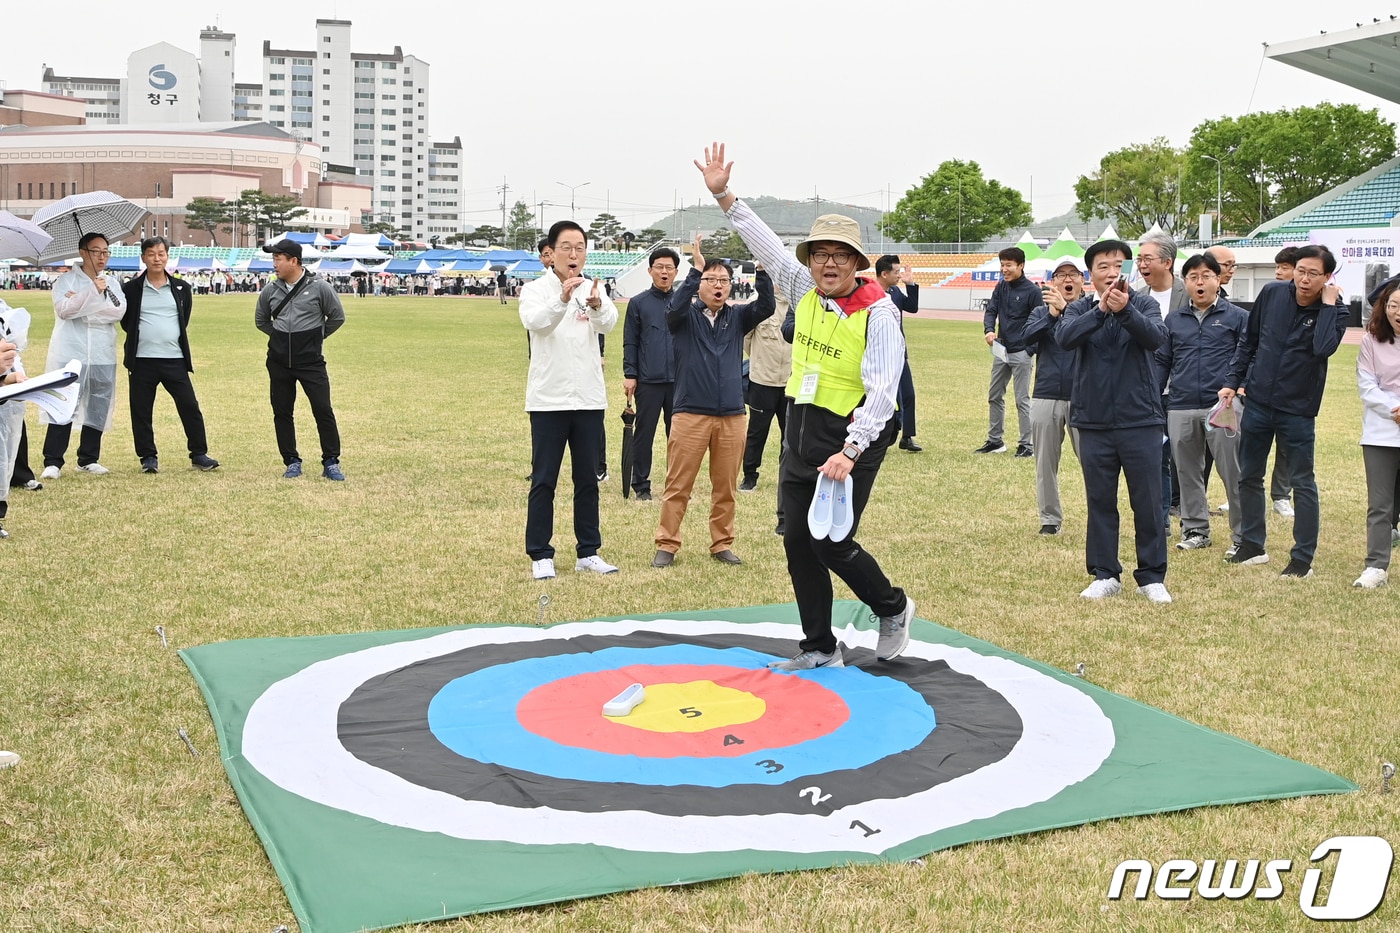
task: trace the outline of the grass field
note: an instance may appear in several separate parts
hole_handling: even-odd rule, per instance
[[[659,502],[623,501],[618,464],[621,333],[608,346],[610,480],[602,487],[603,556],[622,568],[615,577],[575,577],[565,501],[556,510],[561,576],[544,587],[531,580],[523,545],[529,448],[524,402],[525,341],[514,306],[473,299],[354,299],[327,350],[349,481],[283,480],[271,424],[262,336],[252,327],[252,296],[198,297],[192,334],[197,384],[218,472],[189,470],[179,423],[165,394],[156,402],[162,473],[140,474],[123,397],[101,457],[111,476],[76,475],[71,465],[39,494],[15,489],[0,551],[0,744],[26,759],[0,776],[0,928],[9,931],[264,931],[295,922],[279,884],[227,781],[206,706],[183,663],[153,632],[163,624],[172,649],[229,639],[537,620],[539,595],[551,595],[545,621],[791,601],[792,595],[773,525],[776,429],[757,493],[740,496],[737,550],[745,566],[723,568],[706,557],[707,481],[698,483],[678,562],[665,572],[649,568]],[[1085,662],[1089,680],[1140,701],[1353,779],[1360,793],[1115,821],[944,851],[912,863],[751,877],[434,923],[434,933],[457,931],[1290,930],[1308,927],[1296,899],[1312,847],[1332,835],[1377,834],[1400,843],[1400,793],[1380,794],[1380,762],[1400,757],[1396,680],[1400,654],[1393,589],[1353,590],[1366,548],[1354,345],[1337,353],[1317,431],[1323,523],[1314,579],[1287,584],[1277,577],[1291,540],[1288,521],[1270,517],[1271,565],[1227,568],[1221,561],[1228,530],[1218,518],[1214,549],[1171,553],[1169,607],[1128,595],[1093,605],[1076,596],[1083,585],[1083,486],[1071,455],[1062,467],[1066,535],[1039,538],[1031,461],[970,454],[986,435],[987,352],[977,324],[933,321],[908,325],[925,453],[888,456],[859,537],[918,602],[919,615],[1063,669]],[[1294,859],[1282,900],[1109,902],[1105,896],[1114,865],[1124,859]],[[27,369],[42,372],[52,317],[48,293],[4,293],[35,316]],[[1400,927],[1400,895],[1393,895],[1361,929]],[[303,401],[298,408],[302,455],[316,463],[315,428]],[[38,469],[42,431],[30,406],[31,463]],[[176,734],[184,727],[201,755],[192,758]],[[658,451],[653,481],[661,485],[665,453]]]

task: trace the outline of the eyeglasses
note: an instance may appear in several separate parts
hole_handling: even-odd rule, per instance
[[[1218,276],[1212,272],[1204,273],[1193,273],[1186,276],[1185,281],[1192,283],[1201,283],[1216,280]]]
[[[1217,262],[1223,270],[1232,269],[1237,266],[1237,262],[1233,261],[1228,261],[1226,262]]]
[[[1074,271],[1070,272],[1057,272],[1053,274],[1052,278],[1056,280],[1068,280],[1082,277],[1078,271]]]
[[[1299,267],[1295,267],[1293,275],[1295,279],[1302,279],[1309,280],[1320,277],[1324,277],[1329,274],[1321,270],[1316,270],[1306,269]]]
[[[573,255],[581,254],[586,252],[587,246],[583,245],[573,246],[575,245],[561,245],[554,246],[553,251]]]
[[[1139,253],[1137,260],[1139,265],[1145,262],[1152,262],[1161,261],[1160,258],[1152,254]]]
[[[702,276],[700,282],[713,285],[716,284],[731,284],[731,279],[727,277],[706,276]]]
[[[100,258],[110,257],[111,253],[110,250],[97,250],[89,248],[81,251]]]
[[[855,260],[855,253],[840,251],[833,252],[824,250],[809,252],[809,259],[812,264],[819,265],[824,265],[830,261],[834,261],[839,266],[844,267],[849,265]]]

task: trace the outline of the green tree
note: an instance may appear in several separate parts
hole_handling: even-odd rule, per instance
[[[712,259],[748,260],[752,259],[752,255],[740,236],[736,233],[725,228],[719,228],[711,237],[702,239],[702,251],[707,260]]]
[[[1194,210],[1214,213],[1217,193],[1217,164],[1208,156],[1220,159],[1219,172],[1222,229],[1243,233],[1395,157],[1396,153],[1396,126],[1373,109],[1365,110],[1353,104],[1324,104],[1207,120],[1195,127],[1187,149],[1184,195]]]
[[[636,236],[636,242],[645,246],[649,246],[660,242],[666,239],[667,235],[665,231],[656,227],[649,227],[640,231]]]
[[[377,234],[386,236],[392,239],[399,240],[407,239],[406,235],[393,223],[381,221],[374,221],[362,224],[362,230],[367,234]]]
[[[209,197],[196,197],[185,205],[185,224],[187,228],[205,231],[211,235],[211,246],[217,246],[217,232],[221,230],[227,233],[232,233],[232,213],[229,206],[221,199]]]
[[[615,245],[617,236],[624,228],[614,215],[607,213],[600,213],[589,226],[588,231],[590,240],[597,244]]]
[[[909,189],[880,224],[884,232],[895,239],[910,242],[979,242],[1011,228],[1028,224],[1031,220],[1030,206],[1017,190],[1001,185],[999,181],[985,179],[976,161],[946,160],[933,173],[924,177],[919,186]]]
[[[1112,217],[1122,237],[1133,239],[1139,237],[1155,224],[1170,236],[1186,236],[1191,230],[1192,206],[1182,199],[1181,186],[1187,160],[1183,151],[1172,147],[1164,137],[1158,137],[1148,143],[1129,146],[1103,156],[1095,173],[1080,176],[1075,185],[1076,211],[1081,217]]]
[[[534,223],[534,216],[525,202],[517,200],[512,208],[507,223],[505,239],[506,244],[510,249],[530,250],[534,249],[542,235],[540,230]]]
[[[233,205],[238,223],[254,229],[260,238],[285,231],[290,221],[307,214],[308,210],[300,205],[300,200],[296,196],[268,194],[258,189],[245,189]]]
[[[482,225],[466,235],[468,244],[486,246],[498,246],[504,242],[504,234],[501,228],[490,225]]]

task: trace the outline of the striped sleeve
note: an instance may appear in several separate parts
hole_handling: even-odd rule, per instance
[[[898,384],[903,370],[905,354],[905,342],[900,326],[899,311],[887,296],[870,306],[866,345],[861,370],[866,396],[862,405],[854,410],[846,441],[865,451],[895,413]]]
[[[738,233],[757,261],[763,265],[772,278],[777,289],[794,305],[815,286],[810,272],[795,256],[784,247],[780,239],[744,201],[736,198],[727,215],[732,228]]]

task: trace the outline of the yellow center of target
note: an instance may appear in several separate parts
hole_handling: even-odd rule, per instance
[[[610,721],[641,729],[656,732],[680,732],[695,733],[752,722],[762,717],[767,709],[764,700],[748,692],[719,685],[708,679],[682,683],[665,683],[646,686],[645,700],[629,714]]]

